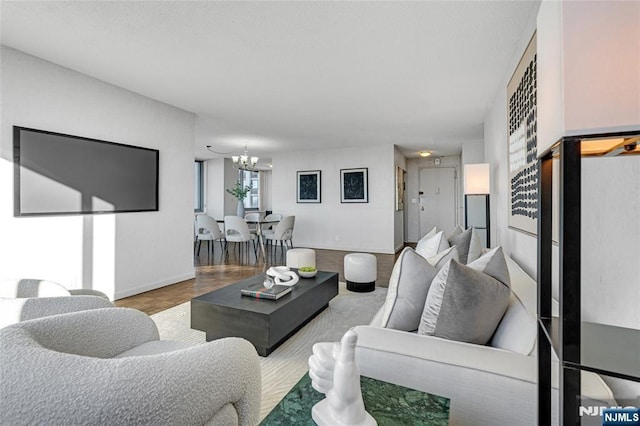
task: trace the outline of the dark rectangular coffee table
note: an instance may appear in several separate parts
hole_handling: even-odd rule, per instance
[[[206,332],[206,341],[227,337],[242,337],[251,342],[261,356],[266,356],[329,305],[330,300],[338,294],[338,273],[319,271],[315,277],[306,279],[302,277],[290,293],[277,300],[257,299],[241,295],[241,289],[255,283],[263,283],[266,274],[261,274],[192,299],[191,304],[191,328]]]

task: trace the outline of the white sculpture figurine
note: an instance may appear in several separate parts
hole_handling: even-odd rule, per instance
[[[322,393],[326,394],[326,398],[315,405],[312,409],[312,419],[320,426],[350,425],[348,426],[370,426],[377,425],[376,421],[370,414],[365,411],[360,385],[360,375],[355,359],[355,347],[358,336],[351,328],[343,337],[340,343],[318,343],[313,346],[313,355],[309,358],[310,374],[313,388]]]
[[[275,281],[275,284],[279,285],[292,286],[299,281],[299,277],[294,271],[290,271],[288,267],[284,266],[277,266],[275,267],[271,267],[265,272],[269,276],[274,277]]]

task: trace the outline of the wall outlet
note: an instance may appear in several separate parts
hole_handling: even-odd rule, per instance
[[[441,163],[441,159],[439,158],[438,158],[434,159],[435,166],[436,165],[440,165]]]
[[[334,238],[334,239],[336,242],[339,241],[340,238],[339,235],[335,235]]]

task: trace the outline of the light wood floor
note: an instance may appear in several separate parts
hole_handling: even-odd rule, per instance
[[[175,284],[115,301],[115,306],[135,308],[151,315],[164,310],[191,300],[193,298],[265,271],[269,267],[275,265],[282,265],[286,263],[280,255],[279,249],[273,256],[267,256],[267,262],[260,261],[256,263],[254,254],[250,252],[250,259],[243,258],[241,263],[237,253],[230,249],[228,260],[222,259],[222,252],[219,245],[215,245],[213,257],[208,256],[206,244],[204,242],[200,250],[200,255],[195,257],[195,278]],[[316,265],[319,270],[339,272],[339,280],[344,281],[343,260],[345,255],[350,252],[331,250],[322,250],[316,249]],[[375,254],[377,259],[377,279],[375,283],[379,286],[386,287],[397,255]]]

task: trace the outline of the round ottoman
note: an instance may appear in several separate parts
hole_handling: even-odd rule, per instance
[[[351,253],[344,256],[344,274],[348,290],[356,292],[370,292],[375,290],[375,281],[377,277],[377,259],[374,255],[366,253]]]
[[[299,248],[288,250],[286,256],[286,266],[292,268],[299,268],[305,266],[309,266],[316,267],[316,254],[313,249]]]

